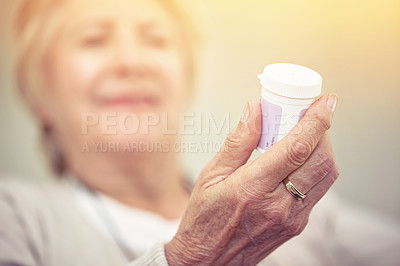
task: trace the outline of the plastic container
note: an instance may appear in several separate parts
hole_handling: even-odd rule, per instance
[[[261,94],[262,124],[262,134],[257,149],[259,152],[263,153],[269,148],[287,135],[290,131],[304,115],[306,111],[310,106],[318,97],[321,93],[322,83],[322,77],[315,71],[306,67],[298,65],[285,63],[275,63],[265,67],[264,72],[258,76],[262,85]]]

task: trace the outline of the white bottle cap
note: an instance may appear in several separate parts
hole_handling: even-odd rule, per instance
[[[321,93],[322,83],[322,77],[318,73],[313,70],[303,66],[285,63],[275,63],[265,67],[263,73],[258,75],[259,78],[263,87],[271,92],[285,97],[306,99],[318,97]]]

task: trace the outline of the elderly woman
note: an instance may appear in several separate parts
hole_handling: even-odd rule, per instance
[[[179,117],[192,91],[194,75],[194,46],[191,30],[184,16],[172,1],[158,0],[25,0],[19,10],[16,27],[18,44],[17,78],[20,91],[41,127],[45,146],[54,169],[60,178],[55,183],[39,187],[13,181],[2,181],[0,189],[0,265],[182,265],[254,265],[265,259],[273,258],[273,251],[288,240],[302,232],[307,223],[311,210],[329,189],[339,175],[328,134],[337,100],[334,94],[324,95],[311,106],[304,117],[289,135],[253,162],[247,162],[260,137],[260,104],[254,100],[247,102],[241,121],[229,135],[218,153],[203,169],[192,189],[182,168],[179,154],[173,147],[179,140],[179,134],[166,134],[165,123],[170,131],[179,130]],[[281,182],[288,177],[296,187],[308,197],[298,201]],[[153,143],[160,143],[152,148],[138,149]]]

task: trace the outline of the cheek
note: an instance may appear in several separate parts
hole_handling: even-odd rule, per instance
[[[168,115],[168,128],[173,129],[179,129],[179,121],[180,113],[184,111],[185,105],[186,107],[185,101],[187,98],[188,93],[186,85],[186,80],[185,73],[181,57],[177,54],[173,54],[175,55],[170,55],[170,58],[163,61],[164,62],[159,64],[162,68],[163,77],[167,81],[163,83],[169,87],[164,90],[165,111]]]
[[[60,104],[65,103],[67,106],[74,103],[81,104],[85,101],[89,94],[91,85],[98,74],[101,70],[101,59],[93,56],[76,53],[63,53],[59,52],[62,56],[54,59],[52,66],[52,72],[53,76],[51,86],[53,90],[53,94]]]
[[[75,88],[72,88],[72,90],[82,90],[85,92],[89,92],[90,85],[101,70],[101,67],[103,63],[101,58],[95,56],[80,54],[76,54],[66,59],[66,67],[71,72],[63,75],[69,79],[71,78],[70,82],[74,84],[79,85]]]
[[[171,53],[163,58],[164,60],[159,60],[163,57],[158,57],[160,72],[161,72],[166,85],[165,92],[165,96],[167,101],[170,105],[169,107],[172,109],[180,108],[187,92],[186,84],[186,80],[185,73],[183,65],[182,60],[179,54],[175,53]]]
[[[49,91],[47,99],[49,116],[51,121],[55,127],[70,131],[80,130],[81,118],[85,112],[90,112],[92,108],[89,104],[88,98],[91,84],[100,70],[100,60],[95,58],[90,58],[86,55],[65,53],[59,51],[56,56],[52,58],[49,71],[50,77]]]

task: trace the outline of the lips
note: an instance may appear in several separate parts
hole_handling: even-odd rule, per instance
[[[142,105],[157,106],[159,103],[159,99],[155,97],[145,97],[125,96],[114,96],[116,97],[111,97],[103,98],[100,100],[100,104],[105,105],[111,106],[120,105]]]
[[[127,90],[123,91],[114,90],[112,91],[108,91],[96,96],[96,100],[97,104],[103,107],[115,107],[113,108],[120,107],[132,108],[147,109],[153,109],[159,106],[161,101],[160,96],[153,93],[149,92],[149,90],[142,90],[138,91],[138,90],[133,91]]]

